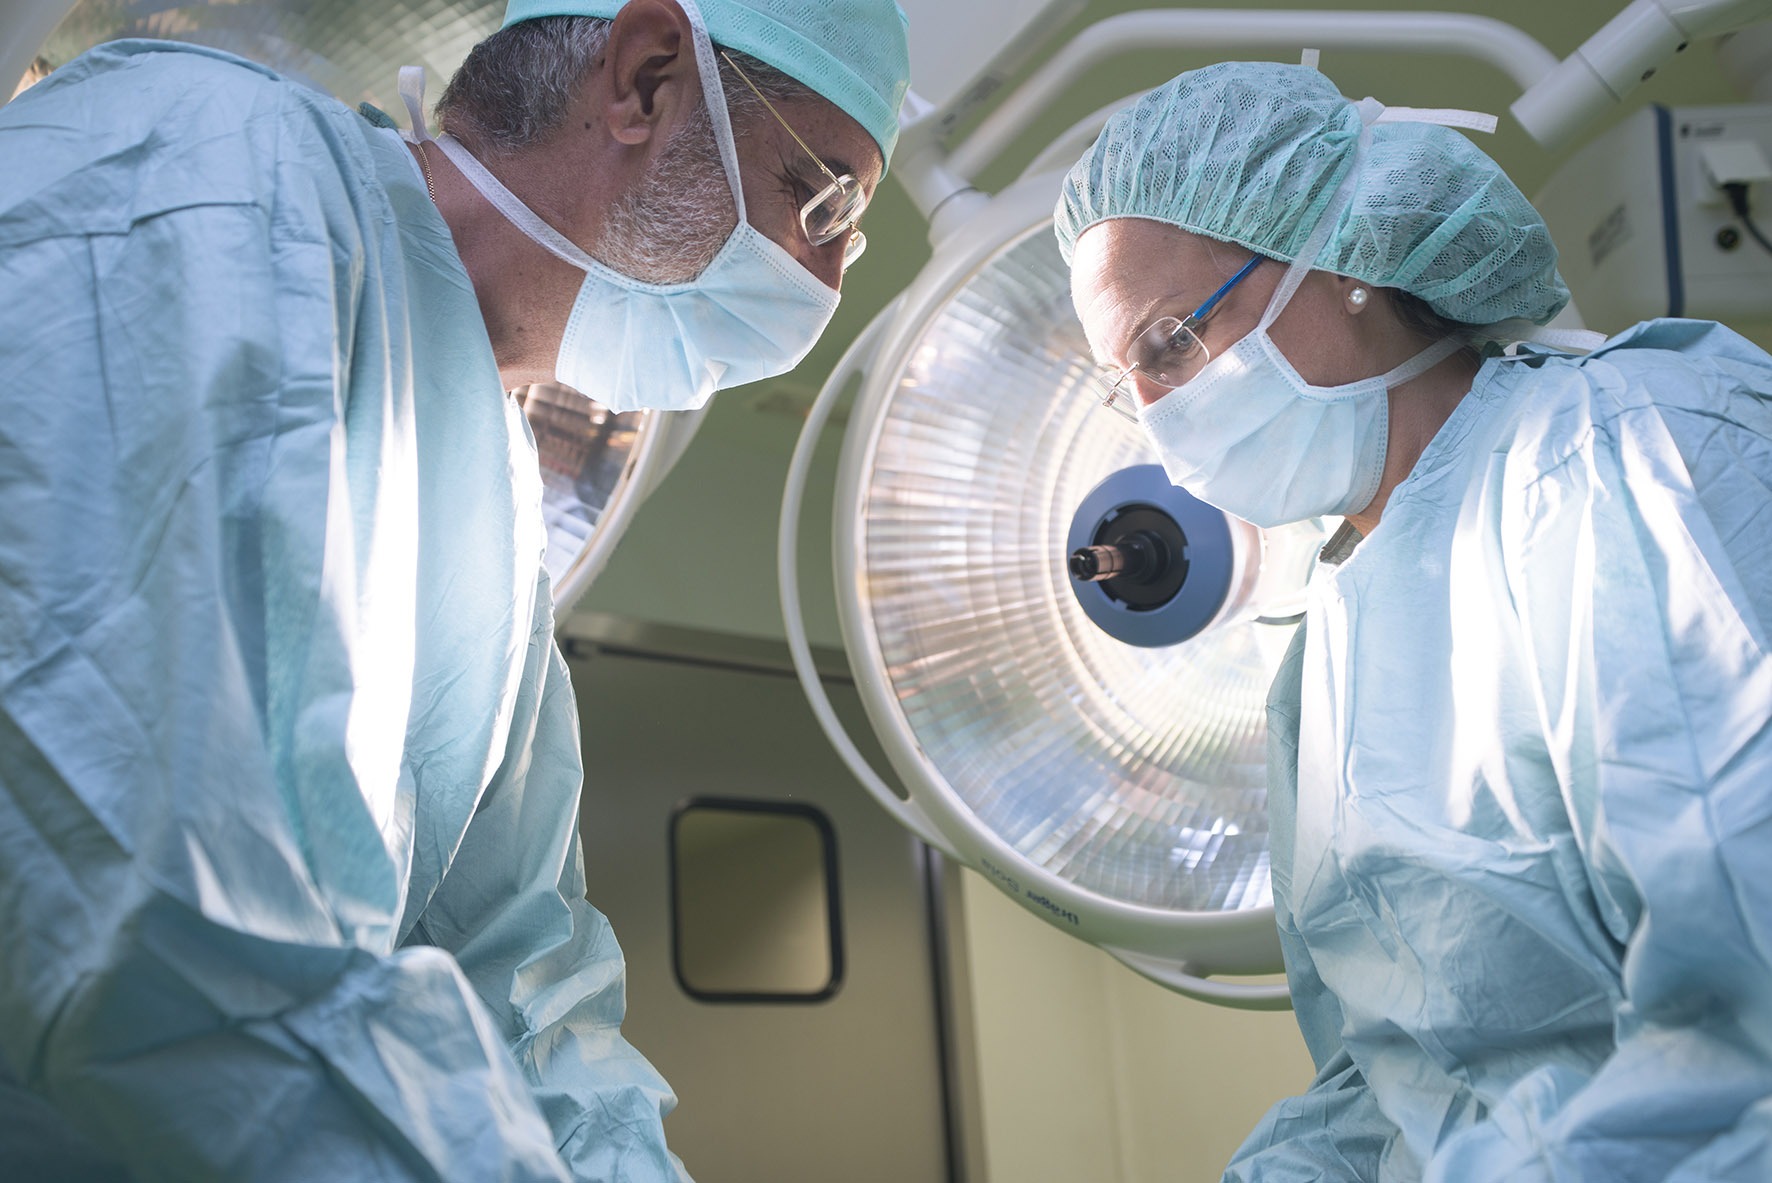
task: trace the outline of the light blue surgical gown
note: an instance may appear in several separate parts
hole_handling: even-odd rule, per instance
[[[1493,359],[1387,505],[1381,523],[1338,565],[1319,568],[1304,627],[1269,699],[1275,905],[1301,1029],[1320,1072],[1308,1093],[1275,1106],[1239,1151],[1225,1178],[1275,1183],[1312,1180],[1700,1181],[1772,1179],[1772,448],[1772,358],[1714,323],[1663,320],[1637,327],[1589,356]]]
[[[606,921],[587,904],[576,823],[581,771],[573,698],[552,634],[536,461],[519,408],[503,394],[469,280],[405,146],[342,105],[229,56],[160,42],[120,42],[89,52],[0,111],[0,927],[0,1177],[9,1180],[667,1180],[679,1177],[660,1130],[669,1089],[622,1036],[624,962]]]

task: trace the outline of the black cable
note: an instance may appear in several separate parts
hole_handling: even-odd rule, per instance
[[[1748,200],[1748,185],[1743,182],[1730,182],[1722,186],[1732,208],[1751,237],[1769,253],[1772,253],[1772,243],[1756,225],[1750,215]]]

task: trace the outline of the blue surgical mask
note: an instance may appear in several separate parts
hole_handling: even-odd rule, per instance
[[[747,220],[733,135],[711,42],[694,0],[679,0],[691,23],[704,95],[739,221],[709,265],[691,281],[657,285],[633,278],[600,263],[549,226],[514,195],[459,142],[446,134],[434,141],[489,203],[534,242],[586,273],[561,338],[555,372],[557,380],[615,411],[697,409],[716,391],[784,373],[800,363],[820,337],[837,307],[839,295]]]
[[[1388,441],[1388,390],[1423,374],[1463,346],[1457,338],[1442,339],[1383,375],[1332,387],[1309,385],[1275,344],[1268,331],[1299,286],[1332,227],[1353,196],[1357,165],[1348,174],[1274,293],[1256,329],[1207,363],[1195,377],[1143,408],[1139,418],[1171,481],[1205,502],[1260,527],[1270,528],[1319,516],[1357,513],[1370,505],[1381,483]],[[1367,100],[1373,111],[1363,110],[1367,124],[1382,108]],[[1363,153],[1370,133],[1363,130],[1357,153]],[[1429,112],[1436,121],[1447,112]]]
[[[1263,528],[1269,528],[1318,516],[1357,513],[1372,502],[1381,480],[1388,439],[1388,390],[1421,374],[1461,347],[1455,339],[1437,343],[1386,374],[1339,386],[1325,387],[1307,384],[1269,336],[1266,327],[1284,304],[1271,305],[1262,325],[1211,361],[1192,380],[1142,409],[1141,422],[1171,481],[1205,502]]]

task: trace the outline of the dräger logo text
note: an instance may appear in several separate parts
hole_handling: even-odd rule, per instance
[[[1074,926],[1080,926],[1080,918],[1073,912],[1060,906],[1041,894],[1031,891],[1026,894],[1025,898]]]

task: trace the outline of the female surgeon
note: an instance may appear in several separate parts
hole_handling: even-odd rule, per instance
[[[1772,358],[1717,323],[1665,319],[1641,324],[1582,355],[1519,345],[1568,302],[1545,223],[1495,165],[1459,133],[1343,96],[1317,71],[1301,66],[1231,62],[1182,75],[1116,115],[1066,180],[1056,222],[1088,340],[1178,485],[1262,527],[1327,514],[1346,518],[1319,564],[1304,625],[1276,679],[1269,705],[1274,900],[1298,1020],[1320,1073],[1305,1094],[1277,1104],[1236,1154],[1230,1180],[1772,1180]]]

